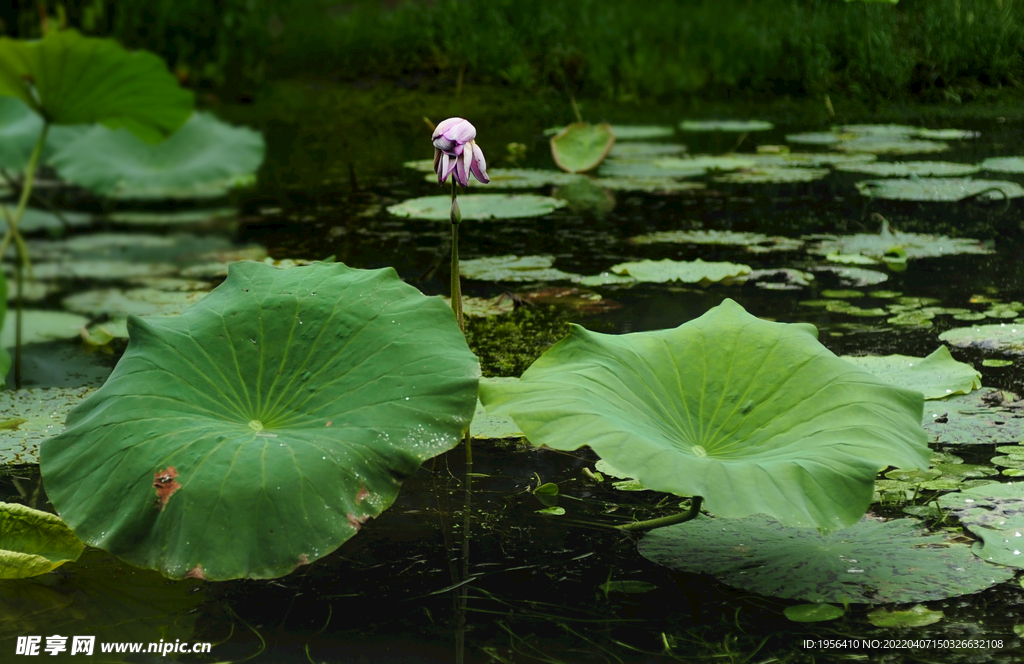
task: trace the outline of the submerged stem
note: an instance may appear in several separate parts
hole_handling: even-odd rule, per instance
[[[643,532],[653,529],[685,522],[694,519],[699,515],[703,499],[701,496],[694,496],[691,500],[690,508],[688,511],[665,517],[629,523],[617,527],[617,529],[632,532]]]

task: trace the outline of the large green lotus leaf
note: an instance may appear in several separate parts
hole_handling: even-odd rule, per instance
[[[618,275],[627,275],[641,282],[665,283],[671,281],[680,281],[688,283],[704,283],[719,282],[728,278],[750,274],[752,267],[745,265],[726,262],[706,262],[700,259],[692,261],[678,261],[667,259],[657,261],[647,260],[617,264],[609,269]]]
[[[994,251],[977,240],[969,238],[951,238],[946,236],[895,231],[884,228],[881,232],[876,234],[860,234],[840,236],[814,236],[818,241],[808,245],[807,252],[820,255],[860,255],[878,261],[898,254],[910,259],[945,256],[959,254],[988,254]]]
[[[1024,196],[1024,188],[1014,182],[1004,181],[978,180],[966,178],[905,178],[886,180],[867,180],[856,183],[856,187],[862,195],[873,198],[927,202],[953,202],[976,196],[989,201],[997,201]]]
[[[1014,570],[986,564],[972,554],[969,546],[948,541],[943,535],[929,534],[917,520],[907,518],[884,522],[866,518],[849,527],[826,534],[812,528],[786,527],[761,515],[740,519],[711,519],[706,517],[649,532],[638,545],[640,554],[654,562],[683,572],[712,574],[723,583],[768,596],[820,602],[883,604],[935,600],[977,592],[1012,578]]]
[[[542,355],[515,384],[482,384],[480,399],[492,414],[510,413],[532,443],[570,451],[588,444],[597,454],[653,490],[705,498],[708,509],[718,515],[736,517],[765,512],[790,525],[814,526],[830,530],[855,523],[870,504],[874,479],[879,467],[926,468],[930,455],[920,423],[923,402],[920,393],[893,387],[834,355],[818,342],[813,325],[765,322],[751,315],[729,299],[705,314],[674,329],[619,335],[597,334],[574,325],[569,335]]]
[[[0,96],[0,168],[21,171],[27,166],[32,151],[43,128],[43,119],[17,97]],[[49,128],[41,156],[42,164],[46,162],[53,153],[85,133],[90,125],[55,126]]]
[[[561,201],[550,197],[528,194],[470,194],[459,196],[458,200],[463,220],[480,220],[537,217],[546,215],[566,205],[565,201]],[[451,200],[449,194],[411,199],[387,208],[388,212],[396,216],[432,220],[442,220],[446,221],[450,220]]]
[[[41,468],[51,502],[80,538],[137,566],[155,569],[170,577],[192,576],[213,579],[280,576],[331,552],[394,501],[401,482],[425,460],[457,445],[474,412],[479,366],[441,298],[428,298],[401,281],[393,269],[357,270],[329,262],[281,270],[255,261],[232,264],[227,280],[199,303],[175,317],[129,317],[130,345],[105,385],[68,415],[66,432],[41,444]]]
[[[555,162],[561,169],[570,173],[583,173],[596,168],[608,154],[615,142],[615,135],[608,123],[596,125],[581,122],[572,124],[550,139],[551,152]]]
[[[173,132],[187,120],[193,105],[193,93],[181,88],[160,57],[145,51],[128,52],[114,40],[83,37],[77,31],[70,29],[52,32],[38,42],[0,38],[0,94],[14,96],[54,124],[78,124],[99,122],[111,128],[123,127],[145,141],[156,142]]]
[[[1024,484],[1017,482],[1004,484],[996,483],[975,487],[939,496],[938,501],[940,506],[951,510],[970,531],[982,539],[973,545],[972,550],[982,560],[1018,568],[1024,568]]]
[[[0,466],[10,464],[39,464],[38,447],[41,442],[61,432],[68,412],[80,403],[97,388],[91,387],[38,388],[0,391]]]
[[[953,328],[942,333],[938,338],[955,346],[973,348],[988,351],[993,351],[1016,355],[1024,355],[1024,325],[1013,323],[1001,323],[988,325],[976,325],[969,327]]]
[[[204,198],[224,195],[234,186],[244,181],[251,181],[263,160],[265,149],[262,134],[246,127],[234,127],[205,112],[195,112],[186,123],[165,140],[156,144],[146,143],[125,129],[113,130],[98,125],[53,156],[49,161],[62,179],[101,194],[119,198],[152,199],[177,198]]]
[[[880,177],[908,177],[912,176],[929,177],[933,176],[952,177],[968,175],[978,172],[981,168],[977,165],[938,161],[910,161],[906,162],[878,162],[841,164],[836,166],[837,170],[856,173],[863,173]]]
[[[67,562],[77,560],[85,546],[64,523],[55,515],[30,508],[24,505],[0,502],[0,579],[13,579],[26,578],[46,573]]]
[[[892,384],[921,392],[926,399],[940,399],[955,394],[966,394],[981,387],[981,374],[970,365],[954,360],[947,347],[941,346],[925,358],[900,355],[876,356],[842,356],[845,360],[849,361]]]
[[[750,120],[707,120],[703,121],[689,120],[684,120],[679,125],[681,130],[685,132],[707,132],[711,131],[732,132],[747,132],[771,130],[774,126],[772,123],[766,121]]]
[[[966,395],[956,396],[941,400],[927,402],[923,417],[923,426],[939,443],[971,445],[980,444],[1004,444],[1024,441],[1024,402],[1013,393],[992,388],[983,388]]]

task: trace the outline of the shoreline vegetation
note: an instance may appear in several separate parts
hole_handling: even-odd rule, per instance
[[[561,3],[537,0],[399,2],[357,1],[341,4],[324,0],[226,0],[214,4],[197,0],[131,0],[117,4],[88,0],[44,3],[52,17],[91,35],[113,36],[130,48],[144,48],[162,55],[183,82],[223,94],[255,93],[266,82],[310,74],[363,86],[388,81],[409,88],[459,91],[465,84],[503,87],[538,95],[578,97],[618,102],[671,102],[697,97],[710,100],[824,99],[826,95],[887,102],[921,102],[954,106],[1024,95],[1024,0],[901,0],[898,5],[827,0],[702,0],[623,3],[616,0],[583,0]],[[41,14],[36,5],[0,10],[3,34],[24,38],[39,35]]]

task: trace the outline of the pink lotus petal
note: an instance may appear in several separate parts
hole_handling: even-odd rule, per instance
[[[475,141],[470,143],[474,146],[472,158],[470,165],[470,169],[475,178],[481,183],[486,184],[490,181],[486,171],[486,161],[482,149],[475,145]]]

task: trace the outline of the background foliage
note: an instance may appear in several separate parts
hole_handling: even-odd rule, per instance
[[[858,93],[873,88],[889,96],[907,91],[940,99],[968,100],[986,86],[1020,85],[1024,40],[1023,0],[904,0],[897,5],[848,3],[831,0],[654,0],[650,2],[517,0],[409,2],[306,0],[126,0],[115,4],[94,0],[47,1],[50,15],[66,14],[68,23],[88,33],[115,36],[129,47],[150,49],[162,55],[181,77],[240,88],[296,73],[333,74],[343,79],[436,77],[448,80],[510,85],[624,99],[672,96],[700,91],[725,92],[740,88],[767,95],[818,94],[837,89]],[[39,6],[22,1],[0,8],[0,20],[7,35],[31,36],[39,32]]]

